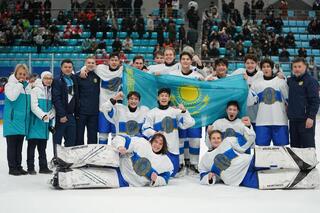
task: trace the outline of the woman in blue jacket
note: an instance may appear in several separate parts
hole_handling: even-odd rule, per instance
[[[22,149],[24,137],[27,135],[28,131],[30,112],[30,91],[31,89],[27,81],[27,77],[29,74],[28,67],[24,64],[18,64],[15,69],[13,74],[9,78],[8,82],[5,86],[5,95],[4,116],[3,133],[6,138],[7,142],[7,157],[10,175],[24,175],[28,173],[23,169],[21,165],[22,157]]]
[[[51,86],[53,79],[52,73],[47,71],[41,72],[41,79],[37,79],[34,84],[34,87],[31,91],[31,107],[30,126],[27,138],[28,138],[27,159],[28,173],[34,175],[36,174],[34,167],[34,159],[35,149],[37,146],[39,157],[39,173],[49,174],[53,172],[48,169],[47,163],[46,152],[47,141],[49,137],[49,129],[51,122],[54,117],[55,113],[52,103],[51,98]]]

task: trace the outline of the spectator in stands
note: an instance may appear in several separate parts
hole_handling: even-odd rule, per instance
[[[319,72],[318,68],[319,68],[317,64],[316,64],[314,59],[314,55],[313,55],[309,57],[311,58],[310,59],[308,64],[308,68],[310,75],[314,77],[317,81],[320,79],[319,76]]]
[[[258,0],[255,5],[255,7],[257,10],[261,10],[262,11],[264,7],[264,3],[263,0]]]
[[[63,11],[61,10],[60,10],[57,17],[57,23],[60,25],[62,25],[66,23],[67,22],[66,17]]]
[[[123,42],[122,44],[123,48],[123,50],[125,53],[129,53],[131,52],[133,47],[133,42],[132,40],[128,35]]]
[[[285,38],[285,43],[286,47],[288,47],[295,48],[296,44],[295,43],[295,39],[294,34],[290,31]]]
[[[214,39],[210,42],[209,47],[208,53],[209,57],[214,58],[215,58],[219,57],[220,53],[219,51],[220,45],[218,41],[219,40]]]
[[[197,43],[198,39],[198,31],[194,29],[193,30],[192,28],[188,30],[187,35],[187,41],[188,45],[190,45],[194,50],[195,48],[195,44]]]
[[[120,52],[122,49],[122,43],[118,37],[117,37],[112,44],[113,52]]]
[[[35,36],[34,37],[34,42],[37,48],[37,52],[38,54],[41,53],[41,49],[43,44],[44,44],[44,40],[41,34],[40,33]]]
[[[139,39],[142,39],[145,32],[145,27],[144,18],[141,16],[138,17],[140,18],[137,18],[135,26],[136,28],[137,33],[138,31]]]
[[[234,21],[236,26],[242,26],[242,19],[240,13],[236,8],[231,14],[230,17],[231,15],[231,20],[232,20]]]
[[[72,22],[68,22],[66,27],[63,33],[64,40],[65,39],[70,39],[72,37],[72,33],[73,29],[71,23]]]
[[[312,10],[318,11],[319,9],[320,11],[320,0],[315,0],[313,4]]]
[[[155,29],[154,22],[153,18],[151,14],[149,14],[147,18],[146,31],[147,29],[148,34],[148,38],[151,39],[152,35],[152,33]]]
[[[273,56],[277,56],[279,53],[279,48],[276,38],[274,38],[271,40],[270,47],[270,55]]]
[[[109,58],[109,57],[105,49],[97,49],[95,55],[95,57],[96,65],[103,64],[108,64]]]
[[[245,2],[244,5],[243,11],[243,15],[246,20],[250,20],[251,11],[250,6],[248,2]]]
[[[106,42],[104,38],[102,36],[98,42],[97,47],[97,49],[104,49],[102,50],[106,49]]]
[[[172,8],[173,6],[172,1],[174,0],[166,0],[167,15],[167,17],[172,17]]]
[[[165,49],[167,47],[172,47],[173,49],[174,45],[172,42],[171,43],[169,39],[165,39],[167,40],[163,43],[163,48]]]
[[[225,45],[229,39],[230,39],[228,34],[226,32],[226,28],[223,28],[219,33],[219,42],[221,47],[225,47]]]
[[[281,35],[280,34],[277,38],[277,44],[279,48],[283,48],[286,47],[285,40],[285,38]]]
[[[229,5],[224,1],[226,0],[222,0],[222,19],[224,20],[228,20],[230,12]]]
[[[196,30],[198,29],[198,22],[200,19],[199,14],[198,16],[198,11],[194,9],[196,8],[192,6],[188,11],[186,15],[189,22],[189,27]]]
[[[273,23],[274,31],[277,35],[278,34],[282,33],[283,22],[280,16],[278,16],[278,17],[274,19]]]
[[[126,17],[131,15],[132,11],[132,0],[122,0],[123,8],[123,16]]]
[[[320,28],[320,24],[319,22],[315,17],[313,20],[309,22],[308,27],[307,29],[310,34],[318,34],[320,31],[319,26]]]
[[[170,22],[168,25],[167,30],[168,28],[168,37],[170,41],[170,42],[175,43],[176,39],[176,32],[177,34],[176,29],[176,24],[174,22]]]
[[[165,17],[165,12],[166,0],[159,0],[158,5],[159,3],[159,15],[161,18]]]
[[[70,36],[74,39],[80,39],[82,35],[83,31],[79,24],[77,24],[76,27],[72,28],[72,36]]]
[[[290,58],[290,53],[285,49],[287,48],[282,48],[282,50],[280,54],[279,55],[279,61],[282,62],[289,62],[290,60],[289,56]]]
[[[320,39],[316,39],[318,38],[315,36],[309,41],[309,46],[310,46],[314,49],[320,49]]]
[[[134,13],[135,17],[140,17],[141,15],[141,8],[143,4],[143,0],[134,0]]]
[[[281,11],[281,16],[286,17],[288,13],[287,10],[288,12],[288,1],[286,0],[281,0],[280,3],[279,8]]]
[[[180,6],[179,1],[180,0],[172,0],[172,17],[174,18],[178,18],[179,4]]]
[[[159,43],[161,47],[162,46],[164,42],[164,29],[162,25],[160,23],[156,29],[157,33],[157,39],[158,45]]]
[[[178,40],[180,45],[183,46],[186,42],[186,31],[183,23],[182,25],[180,25],[178,33],[179,33],[179,35]]]
[[[78,12],[81,8],[80,4],[78,0],[71,0],[71,11]]]
[[[244,59],[245,53],[243,44],[241,40],[237,42],[236,48],[236,52],[235,56],[236,60],[240,61]]]
[[[302,48],[299,48],[298,52],[298,56],[303,58],[307,58],[307,52],[305,48],[304,47],[300,47]]]
[[[128,60],[126,55],[125,55],[124,51],[120,51],[119,55],[119,59],[121,62],[122,63],[128,62],[126,61]]]
[[[155,54],[156,52],[163,51],[164,48],[159,44],[158,44],[154,47],[153,54]]]
[[[144,57],[140,55],[136,55],[133,59],[133,61],[132,66],[138,69],[146,72],[148,71],[147,68],[144,63],[145,63]]]
[[[17,24],[13,26],[12,31],[13,35],[15,39],[19,39],[21,38],[23,33],[23,29],[20,24]]]
[[[124,17],[121,23],[121,31],[123,32],[127,32],[127,36],[131,36],[133,30],[134,24],[134,22],[132,18],[130,17]]]
[[[32,35],[29,30],[24,30],[24,31],[21,38],[21,43],[19,44],[24,45],[31,45],[32,41],[33,40]],[[0,32],[0,45],[1,43],[1,30]]]

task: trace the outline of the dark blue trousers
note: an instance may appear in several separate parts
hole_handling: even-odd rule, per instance
[[[97,140],[98,124],[98,114],[96,115],[82,115],[80,114],[79,118],[77,121],[77,137],[76,144],[79,145],[83,145],[84,143],[84,136],[85,128],[87,128],[87,143],[90,144],[97,144]]]
[[[76,144],[76,120],[74,115],[70,114],[66,116],[68,120],[66,123],[60,123],[60,121],[58,119],[56,122],[55,129],[55,133],[53,136],[53,142],[56,144],[61,144],[62,142],[62,138],[64,138],[65,142],[65,144],[64,142],[65,147],[69,147],[77,145]]]

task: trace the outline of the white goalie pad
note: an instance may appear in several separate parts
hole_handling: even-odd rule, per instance
[[[266,147],[260,146],[255,148],[255,167],[271,168],[275,168],[279,169],[282,168],[287,169],[308,170],[314,168],[318,163],[315,148],[301,148],[279,147]]]
[[[263,190],[270,189],[311,189],[319,187],[320,180],[319,173],[317,169],[313,169],[308,171],[304,171],[288,169],[279,169],[277,170],[263,170],[258,172],[259,188],[260,189],[265,189]]]
[[[103,166],[115,167],[119,167],[119,154],[113,147],[109,145],[97,144],[88,144],[90,145],[85,145],[70,147],[64,147],[57,144],[57,158],[65,162],[66,163],[71,165],[70,168],[76,168],[81,167],[86,165]]]
[[[65,189],[71,189],[92,188],[118,188],[119,186],[118,176],[116,170],[111,168],[101,168],[103,167],[98,168],[88,167],[90,168],[85,168],[73,169],[67,172],[59,172],[56,174],[58,178],[58,187]]]

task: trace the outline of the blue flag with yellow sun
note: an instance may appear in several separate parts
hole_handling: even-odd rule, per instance
[[[205,126],[211,124],[216,120],[225,116],[226,115],[225,110],[227,103],[232,100],[238,101],[240,108],[240,114],[245,115],[248,90],[247,84],[242,75],[237,75],[213,81],[201,81],[194,79],[190,79],[182,77],[167,75],[156,76],[139,70],[133,67],[124,64],[123,79],[123,91],[125,95],[132,91],[138,91],[141,95],[141,105],[145,105],[151,109],[158,106],[157,101],[157,91],[161,88],[171,88],[171,101],[172,105],[177,106],[181,103],[187,108],[196,122],[195,127]]]

